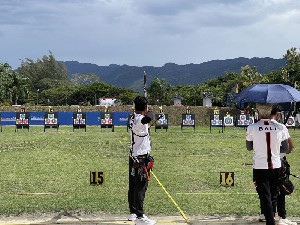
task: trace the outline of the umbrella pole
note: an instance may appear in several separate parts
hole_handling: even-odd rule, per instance
[[[293,102],[291,102],[290,108],[288,113],[284,120],[284,124],[286,124],[288,119],[290,116],[293,109]]]

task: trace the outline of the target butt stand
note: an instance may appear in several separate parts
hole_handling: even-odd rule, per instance
[[[27,129],[29,133],[30,125],[30,113],[25,111],[25,107],[23,106],[21,106],[21,110],[20,112],[16,112],[16,123],[15,132],[17,132],[17,130],[22,129]]]
[[[164,114],[162,107],[163,106],[158,107],[160,108],[160,112],[159,114],[155,114],[155,120],[156,118],[155,125],[155,133],[157,129],[165,129],[167,133],[168,127],[168,114]]]
[[[101,126],[101,130],[102,132],[102,128],[112,128],[112,132],[114,132],[114,114],[111,112],[109,112],[108,106],[105,106],[105,112],[103,113],[101,113],[100,120]]]
[[[221,116],[220,115],[218,108],[216,107],[214,111],[214,114],[212,115],[210,115],[210,134],[212,130],[212,127],[219,127],[219,134],[220,132],[220,127],[222,131],[223,134],[223,120]]]
[[[73,133],[75,129],[84,129],[86,133],[86,113],[82,113],[81,110],[80,106],[79,105],[76,113],[73,113]]]
[[[181,129],[182,132],[183,128],[184,127],[193,127],[195,133],[195,114],[191,114],[191,111],[189,106],[187,106],[186,111],[186,113],[182,114],[182,118]]]
[[[45,133],[46,129],[54,128],[55,130],[55,127],[58,132],[59,127],[58,118],[58,114],[57,112],[53,112],[53,109],[50,105],[49,107],[49,112],[46,112],[44,116],[44,131]]]

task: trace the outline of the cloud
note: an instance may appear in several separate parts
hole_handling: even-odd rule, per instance
[[[211,59],[239,57],[282,56],[284,50],[295,45],[299,36],[300,10],[300,1],[296,0],[140,0],[30,0],[23,1],[16,0],[2,0],[0,7],[0,42],[2,54],[0,61],[12,62],[17,66],[20,58],[40,58],[50,50],[59,60],[79,60],[83,62],[91,62],[99,64],[108,64],[113,63],[137,65],[162,65],[167,62],[174,62],[180,64],[193,62],[197,63]]]

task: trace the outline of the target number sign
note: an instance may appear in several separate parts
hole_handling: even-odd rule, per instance
[[[220,185],[225,186],[234,186],[234,172],[220,172]]]
[[[105,172],[101,171],[90,171],[90,184],[93,185],[103,185],[105,182]]]

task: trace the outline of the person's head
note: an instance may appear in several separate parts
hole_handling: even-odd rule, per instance
[[[147,111],[147,107],[148,101],[146,97],[141,96],[137,96],[133,101],[135,108],[136,111],[139,112]]]
[[[270,116],[272,109],[272,104],[268,104],[256,103],[256,108],[258,112],[258,115],[260,119],[269,119],[270,117]]]
[[[271,112],[271,117],[273,117],[273,119],[278,120],[280,116],[280,112],[282,111],[282,107],[279,105],[273,105]]]

